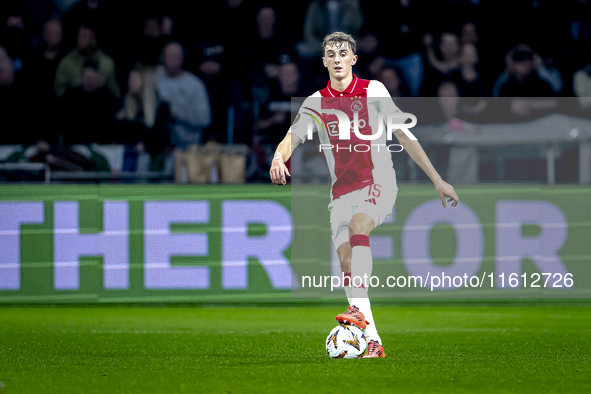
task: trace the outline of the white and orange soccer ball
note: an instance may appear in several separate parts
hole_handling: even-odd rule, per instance
[[[362,357],[365,353],[367,346],[367,340],[365,334],[357,327],[350,325],[344,325],[340,324],[331,330],[326,341],[326,349],[329,356],[334,359],[356,359]]]

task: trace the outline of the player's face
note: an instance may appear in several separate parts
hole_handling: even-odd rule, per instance
[[[329,45],[325,48],[325,52],[323,58],[323,64],[328,69],[330,76],[338,79],[343,78],[350,74],[353,66],[357,60],[357,54],[355,56],[347,43],[339,44]]]

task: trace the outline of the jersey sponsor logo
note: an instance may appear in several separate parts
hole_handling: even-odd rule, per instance
[[[338,121],[330,121],[332,122],[327,122],[327,125],[328,129],[327,129],[329,136],[334,137],[338,137],[339,135],[339,131],[338,127],[339,123]],[[358,129],[364,129],[367,125],[367,123],[365,119],[360,119],[358,123]],[[354,130],[354,121],[351,121],[351,130]]]
[[[338,124],[340,122],[336,121],[332,121],[327,123],[328,128],[328,132],[329,136],[334,137],[338,136],[339,135]]]
[[[310,117],[318,124],[318,130],[325,129],[332,138],[338,135],[339,140],[351,140],[351,131],[360,139],[366,141],[376,140],[381,137],[384,131],[384,123],[386,123],[386,136],[388,141],[392,141],[394,132],[399,129],[406,133],[411,140],[416,140],[416,137],[407,129],[416,126],[416,118],[413,114],[407,113],[388,114],[387,118],[387,122],[384,122],[384,113],[378,113],[378,128],[376,134],[364,134],[359,131],[365,128],[368,122],[364,119],[359,120],[359,113],[363,108],[363,104],[360,100],[356,100],[351,105],[351,109],[358,110],[353,112],[353,120],[351,120],[345,112],[334,108],[324,108],[319,111],[325,114],[336,115],[338,121],[330,121],[336,126],[329,126],[320,112],[308,107],[302,107],[314,113],[302,112]],[[312,123],[308,123],[307,140],[313,140],[312,132],[313,133]],[[411,119],[411,123],[405,123],[407,119]],[[401,120],[403,123],[394,123]],[[334,129],[337,126],[338,132]]]
[[[358,130],[361,129],[365,128],[367,125],[367,123],[365,119],[359,119],[358,122]],[[355,120],[352,120],[351,123],[351,130],[355,131]]]

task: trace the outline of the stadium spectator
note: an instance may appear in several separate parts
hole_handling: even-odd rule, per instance
[[[484,97],[488,97],[489,93],[483,78],[477,68],[479,61],[478,52],[473,44],[463,44],[460,58],[461,64],[459,70],[451,72],[448,76],[450,80],[454,81],[458,87],[461,97],[463,97],[464,110],[475,114],[480,113],[486,109],[487,103]]]
[[[451,72],[448,77],[456,83],[459,93],[462,98],[462,108],[464,112],[474,115],[480,114],[487,109],[488,104],[485,98],[489,96],[489,92],[484,81],[477,68],[479,61],[478,53],[476,47],[472,44],[463,44],[461,51],[461,65],[459,70]]]
[[[406,82],[404,75],[400,70],[396,68],[386,68],[381,71],[379,80],[384,84],[390,94],[390,96],[394,98],[405,97],[410,97],[410,91]]]
[[[67,90],[61,98],[59,104],[63,124],[64,142],[66,146],[77,144],[87,145],[93,142],[101,144],[116,143],[120,136],[116,133],[115,122],[115,114],[119,108],[119,100],[106,85],[105,77],[98,62],[92,59],[87,59],[83,65],[81,85]]]
[[[506,68],[497,79],[494,85],[492,94],[494,97],[505,96],[509,94],[516,96],[511,90],[502,92],[502,89],[510,82],[509,86],[519,86],[526,88],[517,95],[535,97],[546,97],[553,96],[561,91],[563,86],[561,74],[554,67],[546,67],[538,54],[530,47],[524,44],[520,44],[508,51],[505,57]],[[524,80],[517,85],[514,84],[516,78]]]
[[[157,108],[156,88],[154,82],[154,75],[151,69],[138,66],[129,73],[128,80],[128,85],[127,92],[123,101],[123,108],[118,112],[116,116],[118,120],[126,120],[132,122],[141,124],[150,129],[154,125],[156,116]]]
[[[276,144],[285,136],[285,130],[289,129],[292,109],[292,97],[306,97],[307,95],[301,84],[301,79],[299,70],[297,64],[293,62],[288,62],[279,66],[277,82],[270,87],[268,99],[261,104],[260,114],[260,118],[256,126],[256,143],[265,143]]]
[[[403,72],[412,96],[418,95],[424,76],[424,67],[421,52],[421,38],[425,32],[425,26],[432,26],[430,13],[425,13],[421,3],[414,0],[396,0],[388,3],[388,9],[386,13],[380,1],[362,1],[362,10],[367,22],[361,31],[362,37],[358,42],[358,49],[361,54],[366,41],[371,45],[373,40],[367,40],[367,36],[371,37],[375,34],[378,44],[376,54],[383,56],[386,60],[388,67],[397,67]]]
[[[71,50],[77,46],[77,36],[81,25],[93,26],[96,34],[104,40],[108,30],[115,27],[108,23],[110,17],[106,8],[102,0],[82,0],[73,4],[65,13],[62,19],[64,35],[64,45],[67,50]]]
[[[187,47],[202,49],[219,45],[223,46],[224,52],[233,54],[240,53],[240,48],[244,43],[245,33],[249,34],[248,27],[254,19],[251,9],[251,1],[239,0],[220,0],[207,2],[199,1],[188,2],[175,20],[174,34],[177,39],[182,38]],[[207,16],[207,23],[195,23],[195,15],[202,15]],[[240,29],[240,34],[237,34],[238,29]],[[188,55],[187,60],[191,60]],[[248,42],[249,46],[253,44]]]
[[[244,45],[247,49],[249,58],[251,59],[252,75],[260,74],[257,77],[265,79],[272,79],[277,78],[280,59],[281,55],[293,56],[292,44],[286,36],[278,31],[277,20],[277,15],[275,9],[269,6],[263,6],[256,12],[256,31],[249,41],[250,45]]]
[[[30,118],[27,114],[30,108],[27,104],[27,97],[23,85],[15,74],[14,64],[5,47],[0,46],[0,112],[2,115],[0,118],[0,145],[7,144],[27,144],[32,143],[29,133],[22,133],[22,130],[27,130],[27,123]]]
[[[505,82],[501,84],[499,91],[499,97],[513,97],[508,103],[508,109],[514,118],[509,120],[517,121],[522,120],[530,120],[534,118],[548,113],[558,107],[558,101],[554,98],[555,94],[550,84],[541,78],[536,71],[536,67],[534,59],[535,54],[528,46],[518,46],[514,51],[510,51],[511,55],[507,57],[507,69],[508,77]]]
[[[31,74],[16,73],[14,69],[14,63],[9,57],[5,48],[0,45],[0,114],[0,145],[7,144],[19,144],[27,147],[28,159],[38,156],[45,157],[58,142],[55,125],[55,106],[53,102],[48,102],[43,95],[41,90],[31,90],[37,87],[35,83],[31,83],[26,80]]]
[[[156,90],[154,80],[154,74],[152,70],[138,66],[129,73],[128,77],[127,92],[123,100],[123,107],[115,114],[115,118],[119,121],[119,137],[117,141],[119,143],[131,146],[144,141],[148,136],[148,130],[154,126],[156,120],[157,106]]]
[[[379,55],[363,64],[366,66],[362,68],[362,73],[366,78],[370,79],[379,80],[381,73],[386,67],[386,60],[383,56]]]
[[[422,125],[430,124],[445,125],[450,132],[460,132],[464,131],[464,124],[462,120],[465,116],[461,111],[461,99],[458,88],[454,82],[449,80],[444,80],[437,85],[435,98],[421,98],[421,106],[415,106],[413,114],[418,118]],[[447,169],[450,147],[448,146],[428,146],[426,152],[433,158],[433,164],[438,168]],[[425,173],[419,173],[418,180],[424,180],[428,179]]]
[[[437,100],[441,113],[443,121],[447,121],[458,116],[460,112],[460,95],[459,90],[457,86],[454,82],[450,81],[444,81],[439,84],[437,91]]]
[[[392,59],[405,57],[417,52],[420,44],[420,38],[424,33],[424,25],[430,25],[424,21],[427,17],[421,8],[421,4],[414,0],[398,0],[389,2],[387,13],[379,1],[363,1],[361,5],[366,22],[362,32],[363,36],[368,29],[377,36],[380,41],[379,52],[387,58]],[[386,45],[390,43],[396,43],[396,45]]]
[[[297,47],[298,52],[301,57],[315,57],[322,54],[320,45],[325,36],[336,31],[342,31],[357,37],[364,23],[364,19],[359,0],[313,0],[308,6],[304,20],[303,33],[304,41],[299,43]]]
[[[484,97],[488,96],[488,91],[484,82],[477,68],[479,61],[478,51],[473,44],[464,44],[461,49],[460,60],[460,68],[450,73],[448,77],[456,82],[460,91],[460,95],[463,97]]]
[[[10,58],[6,49],[4,46],[0,46],[0,86],[6,87],[7,86],[13,86],[15,78],[14,65],[11,58]]]
[[[471,21],[468,21],[461,25],[460,36],[460,41],[462,45],[470,44],[476,46],[477,46],[479,39],[475,23]]]
[[[24,21],[27,30],[29,34],[32,50],[38,45],[43,34],[43,27],[46,21],[60,15],[54,0],[11,0],[10,2],[6,1],[4,3],[12,3],[21,6],[26,17]]]
[[[170,147],[170,118],[169,107],[167,103],[158,103],[155,76],[155,70],[151,67],[146,67],[138,65],[128,74],[127,92],[123,101],[123,107],[116,113],[115,117],[118,122],[118,129],[119,137],[117,142],[126,145],[125,158],[122,171],[148,171],[148,163],[153,170],[158,171],[162,170],[167,151]]]
[[[353,66],[353,72],[359,77],[367,79],[379,79],[380,72],[382,71],[385,66],[385,59],[380,50],[379,52],[380,43],[376,35],[372,32],[366,32],[357,42],[357,54],[364,59]]]
[[[574,74],[573,79],[573,90],[577,98],[578,103],[580,108],[583,112],[587,116],[591,115],[591,61],[581,69],[577,70]]]
[[[120,98],[120,92],[119,86],[116,80],[115,69],[115,64],[112,58],[103,52],[97,45],[97,37],[95,31],[89,26],[83,25],[78,29],[77,47],[66,55],[59,64],[56,73],[54,87],[56,95],[59,97],[63,96],[68,89],[79,87],[83,84],[83,69],[87,61],[92,60],[98,64],[98,68],[104,79],[106,86],[116,98]]]
[[[13,61],[14,67],[16,72],[23,70],[30,62],[31,50],[36,44],[36,40],[34,36],[29,34],[25,21],[25,8],[17,4],[9,9],[8,15],[6,17],[4,26],[2,26],[1,37],[1,41]]]
[[[525,46],[520,46],[510,53],[512,54],[507,57],[507,67],[508,79],[501,84],[499,91],[499,97],[550,97],[554,96],[554,91],[549,83],[541,79],[536,70],[536,64],[534,61],[534,52],[529,48]]]
[[[43,28],[43,43],[36,48],[31,57],[31,63],[26,72],[26,79],[31,91],[29,98],[29,106],[36,108],[36,116],[39,120],[35,128],[37,134],[39,139],[46,142],[41,144],[36,144],[40,147],[48,147],[48,143],[54,144],[57,143],[57,131],[55,126],[57,119],[57,98],[54,92],[54,84],[55,76],[58,65],[65,54],[62,45],[62,29],[61,22],[55,18],[46,22]]]
[[[195,143],[200,143],[202,138],[202,129],[211,125],[211,109],[207,90],[201,79],[183,68],[184,56],[184,50],[181,44],[177,42],[171,42],[164,47],[164,64],[156,70],[156,83],[159,101],[168,103],[172,120],[174,124],[170,142],[176,146],[184,146]]]
[[[439,49],[443,59],[439,59],[436,54],[433,44],[433,35],[430,33],[425,34],[423,38],[423,43],[426,49],[428,64],[434,69],[443,75],[449,74],[452,71],[459,69],[461,63],[459,39],[457,35],[451,32],[443,32],[440,36]]]
[[[481,47],[479,32],[476,22],[471,20],[468,20],[461,25],[460,30],[460,40],[462,51],[465,45],[472,45],[478,58],[478,62],[475,66],[479,69],[479,77],[487,86],[492,85],[493,81],[490,80],[496,77],[495,71],[491,72],[486,72],[490,69],[495,69],[495,66],[499,61],[498,57],[493,53],[489,53],[489,51],[483,51],[478,49]],[[490,88],[487,88],[486,96],[490,95]],[[486,65],[486,67],[477,67],[480,65]],[[500,64],[499,67],[503,67]]]
[[[255,125],[254,135],[252,141],[253,151],[257,154],[259,171],[268,171],[272,162],[273,148],[276,143],[282,139],[291,124],[291,114],[297,112],[298,106],[293,107],[292,98],[297,97],[305,97],[309,94],[309,90],[304,87],[301,82],[301,76],[297,63],[289,61],[284,63],[279,67],[277,80],[273,81],[266,87],[267,91],[266,100],[260,103],[259,113],[261,114]]]
[[[33,52],[31,72],[29,76],[36,86],[37,91],[45,98],[50,99],[54,97],[54,83],[57,67],[65,55],[62,44],[62,23],[57,19],[53,19],[46,22],[43,27],[43,43]]]
[[[357,52],[365,57],[370,57],[378,52],[379,46],[379,40],[373,32],[367,32],[360,37],[357,41]]]
[[[251,139],[252,131],[244,126],[251,123],[245,121],[246,112],[243,104],[245,100],[242,89],[239,83],[232,77],[232,73],[227,68],[227,63],[223,61],[223,54],[210,53],[207,47],[204,51],[204,58],[199,67],[199,75],[206,87],[209,94],[210,103],[212,111],[212,120],[211,125],[204,130],[204,140],[213,140],[219,142],[227,142],[228,130],[228,125],[233,133],[233,142],[242,142],[251,143]],[[239,132],[235,132],[234,128],[239,130]]]
[[[443,79],[449,79],[449,74],[454,71],[459,70],[461,64],[459,39],[456,34],[448,31],[443,31],[439,36],[439,42],[438,49],[441,55],[441,59],[437,56],[434,44],[434,38],[432,34],[428,33],[423,36],[423,45],[425,45],[427,65],[425,72],[425,77],[422,86],[422,96],[432,96],[436,94],[436,87]]]
[[[460,90],[455,81],[446,79],[437,84],[436,95],[434,98],[426,97],[422,97],[418,103],[411,100],[403,102],[411,105],[412,108],[404,110],[415,114],[422,124],[427,124],[446,123],[452,131],[464,131],[463,121],[481,123],[483,120],[483,113],[487,106],[476,112],[472,107],[474,106],[473,101],[461,96]]]
[[[164,46],[169,39],[163,35],[162,28],[162,24],[160,18],[153,16],[149,16],[144,19],[142,30],[142,34],[138,41],[134,43],[132,48],[133,56],[133,61],[139,62],[145,66],[150,66],[157,65],[161,63],[160,57]]]
[[[157,132],[154,128],[156,117],[156,92],[154,84],[154,75],[150,68],[146,69],[140,66],[129,72],[127,93],[124,98],[123,108],[116,113],[115,117],[118,121],[119,135],[116,142],[126,145],[122,172],[148,171],[150,162],[149,148],[158,151],[161,147],[154,147],[153,140]]]

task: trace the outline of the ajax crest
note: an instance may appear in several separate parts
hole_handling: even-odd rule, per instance
[[[351,103],[351,111],[356,112],[360,112],[363,108],[363,104],[360,100],[356,100]]]

